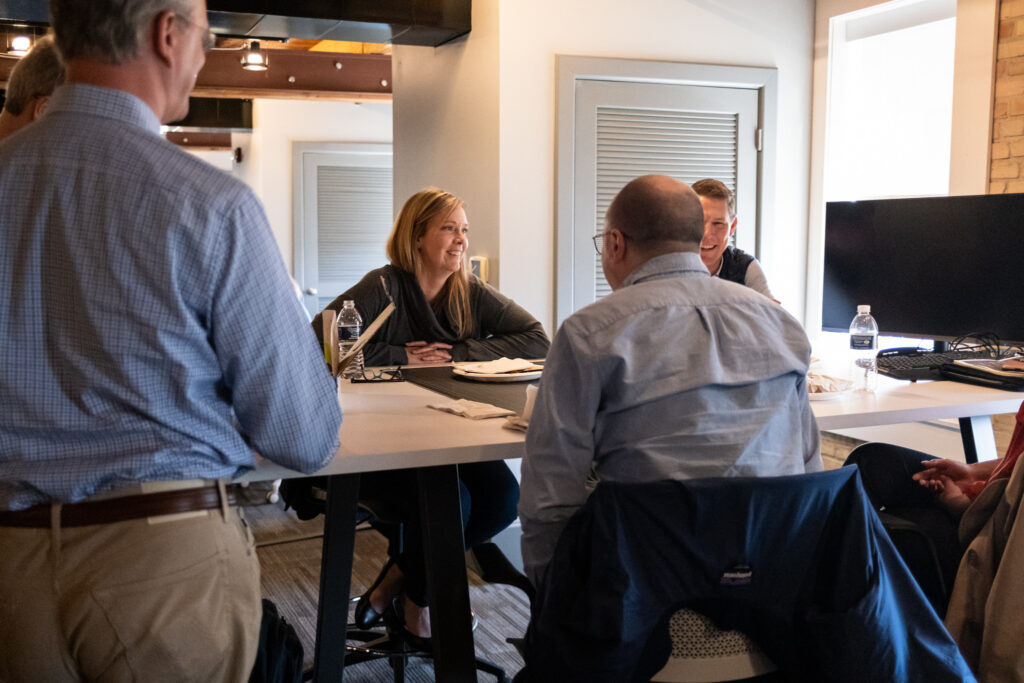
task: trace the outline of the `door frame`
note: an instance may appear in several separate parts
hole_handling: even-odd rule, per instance
[[[392,143],[346,143],[297,141],[292,143],[292,162],[293,246],[293,267],[294,279],[299,285],[304,306],[315,315],[320,309],[318,302],[319,294],[311,295],[306,293],[309,287],[310,271],[315,271],[314,264],[307,263],[307,250],[310,244],[315,245],[318,237],[315,216],[306,216],[306,206],[311,193],[315,193],[316,188],[307,186],[304,177],[304,156],[317,154],[362,155],[377,157],[385,156],[392,157],[393,149]],[[312,219],[312,223],[306,224],[306,219]],[[312,302],[314,311],[308,308]]]
[[[557,326],[572,313],[574,258],[574,188],[576,85],[580,81],[590,80],[658,83],[757,90],[758,94],[758,128],[761,132],[761,144],[757,156],[757,210],[752,220],[744,216],[744,225],[753,224],[756,232],[756,255],[760,253],[763,245],[773,234],[772,218],[774,214],[775,180],[773,170],[776,164],[776,133],[778,100],[777,69],[771,68],[710,65],[642,60],[556,55],[557,84],[556,145],[555,313]]]

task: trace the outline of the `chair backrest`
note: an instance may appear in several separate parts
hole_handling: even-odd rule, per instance
[[[867,500],[856,467],[822,473],[768,478],[723,478],[631,484],[602,482],[564,530],[535,600],[524,655],[531,680],[646,681],[663,665],[669,652],[667,621],[677,607],[687,607],[710,617],[718,627],[746,632],[791,680],[965,681],[974,679],[953,642],[897,554]]]

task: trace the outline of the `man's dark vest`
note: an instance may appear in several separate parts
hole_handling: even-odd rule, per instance
[[[722,279],[741,284],[745,284],[746,273],[749,265],[754,260],[753,256],[733,246],[728,246],[723,254],[723,260],[721,269],[718,275]]]

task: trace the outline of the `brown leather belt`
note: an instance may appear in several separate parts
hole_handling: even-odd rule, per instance
[[[61,527],[73,527],[113,523],[129,520],[220,508],[222,503],[217,486],[210,486],[119,497],[62,505],[61,510]],[[0,511],[0,526],[46,528],[51,527],[51,505],[44,504],[18,511]],[[241,485],[234,484],[225,486],[228,506],[244,505]]]

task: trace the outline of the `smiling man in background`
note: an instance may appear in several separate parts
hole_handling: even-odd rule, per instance
[[[773,299],[764,272],[756,258],[731,244],[738,222],[735,195],[722,182],[712,179],[703,179],[695,183],[692,187],[699,197],[704,216],[704,233],[700,245],[701,260],[712,275],[730,281],[742,284],[768,297]]]
[[[182,118],[188,111],[189,95],[212,41],[202,0],[51,0],[52,23],[69,81],[52,94],[46,117],[0,144],[0,346],[5,356],[0,378],[0,681],[247,681],[254,664],[261,619],[259,568],[251,534],[241,514],[239,486],[224,483],[254,468],[254,451],[288,468],[310,473],[325,465],[335,453],[340,417],[335,388],[292,288],[262,207],[248,186],[175,147],[160,135],[160,124]]]

